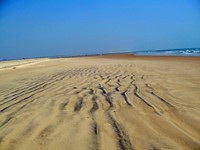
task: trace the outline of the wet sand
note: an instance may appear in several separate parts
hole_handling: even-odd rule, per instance
[[[0,74],[0,150],[168,150],[200,150],[200,57],[180,57],[136,56],[129,54],[113,55],[71,58],[49,59],[42,60],[38,59],[26,66],[26,60],[22,63],[13,61],[11,65],[0,62]]]

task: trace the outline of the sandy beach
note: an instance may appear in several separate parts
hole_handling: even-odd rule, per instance
[[[200,150],[200,57],[176,57],[136,56],[129,54],[117,55],[50,59],[24,60],[20,61],[4,62],[0,62],[0,150]]]

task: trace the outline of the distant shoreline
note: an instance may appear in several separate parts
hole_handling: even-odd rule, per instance
[[[101,61],[101,59],[109,59],[128,60],[141,60],[164,61],[196,61],[200,62],[200,57],[198,56],[150,56],[152,55],[142,56],[129,53],[114,53],[112,54],[93,55],[79,56],[65,57],[43,58],[38,58],[32,59],[34,58],[26,59],[11,60],[5,61],[0,61],[0,70],[7,69],[15,69],[20,67],[20,68],[28,65],[32,65],[38,63],[55,59],[65,59],[69,58],[73,59],[86,59],[95,59]]]
[[[60,58],[65,58],[82,57],[100,56],[114,55],[118,55],[131,54],[137,56],[148,56],[155,57],[159,56],[172,57],[199,57],[200,55],[200,48],[185,48],[181,49],[171,49],[153,50],[143,50],[139,51],[125,52],[121,52],[113,53],[91,54],[75,55],[67,56],[67,55],[49,56],[35,57],[25,58],[7,59],[1,59],[0,62],[7,61],[18,60],[35,59],[47,58],[51,59]]]

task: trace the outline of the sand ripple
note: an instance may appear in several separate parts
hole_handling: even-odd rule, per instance
[[[184,65],[176,61],[142,60],[129,60],[94,58],[73,58],[69,59],[63,59],[53,60],[24,68],[13,70],[6,72],[0,72],[0,79],[5,81],[0,87],[0,150],[49,150],[65,150],[75,150],[79,149],[84,150],[113,150],[117,149],[122,150],[136,150],[187,149],[200,149],[200,121],[199,117],[200,113],[199,90],[200,80],[199,76],[200,71],[200,67],[196,67],[199,61],[188,63]],[[40,72],[34,71],[38,68]]]

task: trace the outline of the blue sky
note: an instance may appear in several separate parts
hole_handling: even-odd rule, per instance
[[[200,47],[200,4],[199,0],[5,0],[0,3],[0,59],[5,58],[18,58],[43,56],[66,55],[75,55],[101,53],[130,51],[152,49],[182,48],[193,47]]]

